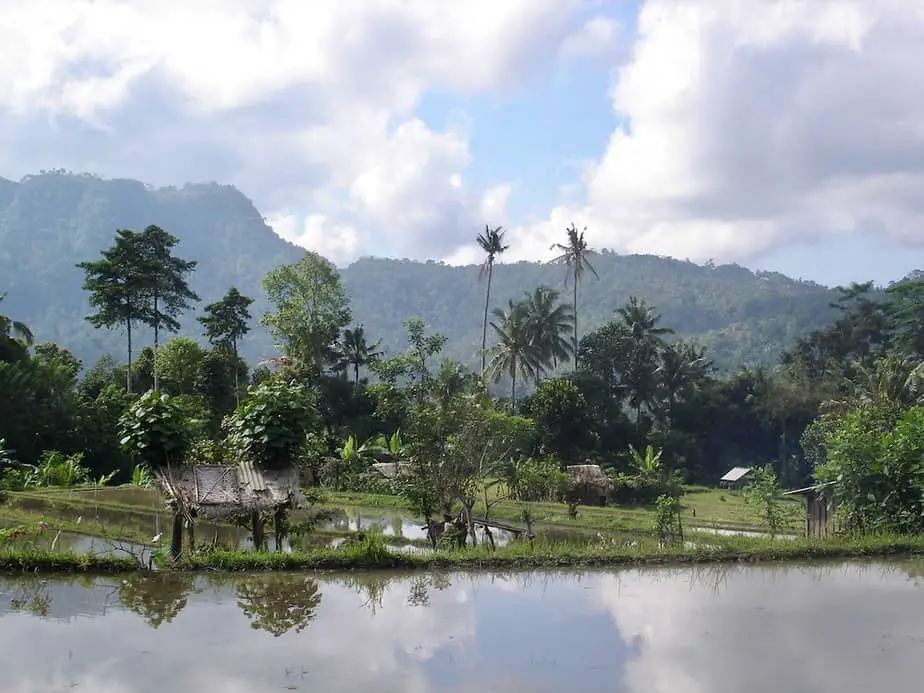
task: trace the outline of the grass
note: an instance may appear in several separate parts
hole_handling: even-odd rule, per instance
[[[687,528],[713,528],[744,531],[766,531],[767,527],[755,507],[746,503],[741,492],[698,487],[686,487],[682,502],[684,507],[680,517]],[[528,504],[534,523],[565,528],[579,528],[606,531],[635,532],[651,532],[654,524],[655,516],[653,509],[645,507],[615,506],[599,507],[581,506],[576,520],[568,518],[566,506],[562,503],[542,502]],[[328,492],[323,506],[328,507],[349,506],[371,508],[386,508],[410,510],[404,500],[398,496],[349,492]],[[491,516],[496,519],[521,523],[523,504],[510,500],[502,500],[491,508]],[[786,514],[791,516],[785,529],[798,534],[802,529],[802,516],[801,503],[797,500],[787,501],[792,510]],[[475,505],[475,514],[483,514],[483,503]]]
[[[749,562],[766,562],[888,557],[924,555],[924,536],[835,537],[822,540],[779,540],[745,537],[707,537],[709,543],[693,547],[676,545],[662,548],[653,543],[621,546],[528,543],[519,542],[492,552],[485,547],[440,551],[430,554],[408,554],[389,551],[380,537],[374,537],[342,549],[319,549],[291,554],[213,551],[186,556],[179,564],[166,569],[189,571],[212,571],[239,572],[295,570],[310,571],[458,569],[465,570],[498,569],[546,569],[564,567],[618,567]],[[8,546],[0,550],[0,570],[7,572],[123,572],[144,570],[136,561],[112,557],[45,552]]]

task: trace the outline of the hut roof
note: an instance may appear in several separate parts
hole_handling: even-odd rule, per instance
[[[740,480],[752,471],[752,468],[746,467],[734,467],[725,474],[725,475],[721,477],[720,481],[733,483]]]
[[[385,478],[393,478],[402,471],[406,470],[409,466],[407,462],[387,462],[383,463],[376,463],[371,466],[373,470]]]
[[[279,470],[261,470],[248,461],[237,465],[193,465],[155,470],[155,474],[161,491],[172,499],[179,498],[184,506],[197,514],[210,519],[217,520],[258,510],[269,510],[288,503],[298,504],[305,501],[299,489],[298,474],[294,468]]]
[[[583,465],[571,465],[566,467],[566,471],[569,475],[573,484],[594,486],[600,488],[609,488],[612,483],[611,479],[605,474],[599,465],[589,464]]]

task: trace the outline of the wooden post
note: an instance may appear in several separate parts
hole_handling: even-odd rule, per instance
[[[178,508],[174,509],[171,543],[171,556],[175,561],[181,557],[182,548],[184,517]]]
[[[274,512],[274,523],[275,545],[275,550],[282,552],[282,543],[284,538],[285,506],[277,506]]]
[[[265,548],[265,536],[264,532],[263,521],[259,511],[255,510],[251,512],[252,539],[255,551],[263,551]]]

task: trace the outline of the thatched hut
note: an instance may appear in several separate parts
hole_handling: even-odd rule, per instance
[[[565,471],[569,477],[569,485],[565,495],[566,502],[587,505],[604,506],[613,484],[612,480],[605,474],[599,465],[590,464],[566,466]]]
[[[193,519],[200,517],[215,521],[225,520],[233,517],[250,515],[254,522],[254,541],[257,546],[262,545],[262,513],[272,512],[278,515],[288,508],[297,507],[306,501],[299,487],[299,476],[296,469],[262,470],[247,461],[237,465],[189,465],[154,470],[158,487],[174,508],[191,525]]]
[[[399,475],[399,474],[408,470],[410,466],[408,462],[384,462],[380,463],[374,463],[371,467],[371,471],[379,476],[388,479],[392,479]]]

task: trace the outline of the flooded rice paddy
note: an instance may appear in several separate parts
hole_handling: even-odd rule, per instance
[[[40,693],[77,690],[98,693],[162,693],[165,689],[231,693],[283,691],[451,693],[486,691],[501,693],[780,693],[866,693],[871,690],[918,691],[924,646],[924,561],[886,563],[841,563],[818,566],[727,566],[675,569],[497,574],[334,575],[276,574],[214,577],[168,574],[122,578],[0,578],[0,668],[3,692]]]

